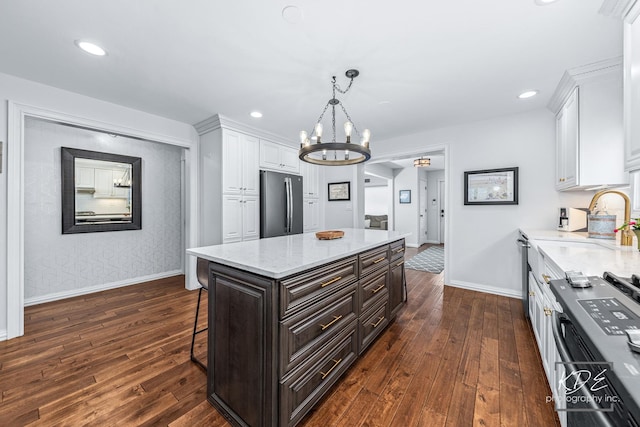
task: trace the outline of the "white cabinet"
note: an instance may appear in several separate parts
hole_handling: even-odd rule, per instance
[[[259,164],[260,168],[274,170],[289,173],[299,173],[300,169],[300,162],[298,156],[298,151],[294,148],[266,140],[262,139],[260,141],[260,159]]]
[[[254,129],[219,115],[217,115],[195,125],[200,137],[199,146],[199,158],[198,197],[200,205],[199,239],[202,246],[256,239],[260,238],[259,206],[260,134]]]
[[[94,172],[94,168],[86,167],[79,167],[79,166],[75,168],[75,184],[76,188],[94,188],[95,184]]]
[[[308,232],[315,231],[319,229],[320,208],[320,203],[318,199],[311,199],[305,198],[303,202],[303,231]]]
[[[577,190],[604,185],[616,187],[628,185],[628,175],[624,170],[623,93],[621,59],[617,58],[566,71],[547,106],[556,114],[556,142],[557,146],[556,169],[556,190]]]
[[[303,197],[308,198],[319,198],[321,190],[320,185],[320,167],[316,165],[300,161],[300,173],[303,177]]]
[[[259,191],[259,172],[258,157],[259,145],[258,138],[240,133],[233,130],[223,129],[222,144],[223,165],[222,178],[223,192],[226,194],[235,194],[258,195]]]
[[[640,120],[638,120],[640,113],[640,20],[640,2],[635,2],[635,4],[629,11],[625,17],[624,32],[624,112],[625,138],[625,169],[629,171],[640,170]]]
[[[317,231],[320,227],[320,214],[323,202],[320,197],[321,192],[320,181],[320,167],[315,165],[300,161],[300,172],[303,177],[303,193],[304,213],[303,218],[304,228],[304,232]]]
[[[255,196],[229,195],[224,195],[222,205],[222,214],[223,218],[222,225],[222,237],[223,243],[228,243],[258,239],[259,235],[259,197]]]
[[[93,194],[93,198],[128,198],[130,188],[114,187],[114,181],[122,177],[122,170],[112,170],[110,169],[94,168],[94,185],[95,191]]]
[[[577,86],[564,104],[556,117],[556,149],[557,153],[556,166],[556,189],[564,189],[576,186],[576,177],[578,158],[579,154],[578,149],[578,98],[579,94]]]

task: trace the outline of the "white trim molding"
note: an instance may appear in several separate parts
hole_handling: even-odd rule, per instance
[[[183,274],[182,270],[175,270],[168,272],[150,275],[104,284],[78,289],[54,293],[37,297],[25,299],[25,307],[45,303],[78,296],[90,294],[97,292],[124,287],[154,280],[166,278]]]
[[[599,13],[605,16],[621,19],[625,17],[630,9],[634,4],[638,0],[604,0],[602,5],[599,10]]]
[[[618,73],[622,74],[622,65],[623,57],[621,56],[566,70],[563,75],[548,103],[547,108],[557,115],[565,101],[574,88],[590,79],[596,78],[604,74],[613,73]]]
[[[450,282],[445,281],[445,285],[486,293],[519,299],[523,298],[522,297],[521,292],[516,290],[509,290],[492,286],[486,285],[463,281],[455,280]]]
[[[187,149],[185,163],[187,181],[186,214],[184,223],[185,247],[198,247],[198,200],[197,196],[198,180],[198,141],[156,133],[152,131],[132,128],[116,124],[19,103],[8,100],[7,178],[7,239],[6,243],[7,253],[7,326],[5,340],[24,335],[24,190],[24,126],[26,117],[31,117],[70,124],[77,126],[181,147]],[[198,289],[195,271],[195,260],[187,260],[184,266],[186,278],[185,288],[190,289]]]

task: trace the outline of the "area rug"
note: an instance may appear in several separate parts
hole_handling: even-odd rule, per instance
[[[406,268],[434,273],[440,273],[444,268],[444,248],[441,246],[432,246],[414,256],[409,260],[405,262]]]

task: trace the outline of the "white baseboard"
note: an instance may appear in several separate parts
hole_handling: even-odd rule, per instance
[[[167,272],[139,277],[135,278],[88,287],[49,294],[42,296],[29,298],[25,298],[24,305],[25,307],[59,300],[93,293],[101,291],[138,284],[149,281],[160,279],[177,275],[184,274],[183,270],[175,270]]]
[[[406,248],[407,247],[414,248],[418,248],[419,246],[419,245],[411,243],[405,243]]]
[[[422,244],[440,244],[440,242],[436,240],[427,240]]]
[[[469,282],[463,281],[459,281],[455,280],[444,284],[449,285],[455,287],[476,291],[488,293],[496,295],[519,299],[523,298],[519,291],[512,290],[508,290],[501,288]]]
[[[1,330],[0,331],[0,341],[3,341],[7,340],[7,330],[5,329]]]

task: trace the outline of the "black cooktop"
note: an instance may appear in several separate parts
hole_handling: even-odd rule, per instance
[[[640,414],[640,354],[632,352],[627,343],[628,339],[624,329],[640,328],[640,305],[635,297],[640,296],[640,288],[633,287],[624,291],[599,277],[589,277],[592,286],[588,288],[574,288],[565,280],[551,280],[550,287],[559,304],[571,321],[596,360],[613,363],[611,371],[619,384],[615,389],[629,397],[624,401],[632,405],[634,414]]]
[[[597,298],[580,300],[576,300],[582,307],[593,319],[605,334],[610,335],[625,335],[625,330],[632,329],[640,329],[640,317],[628,309],[616,298],[610,297],[608,298]]]

